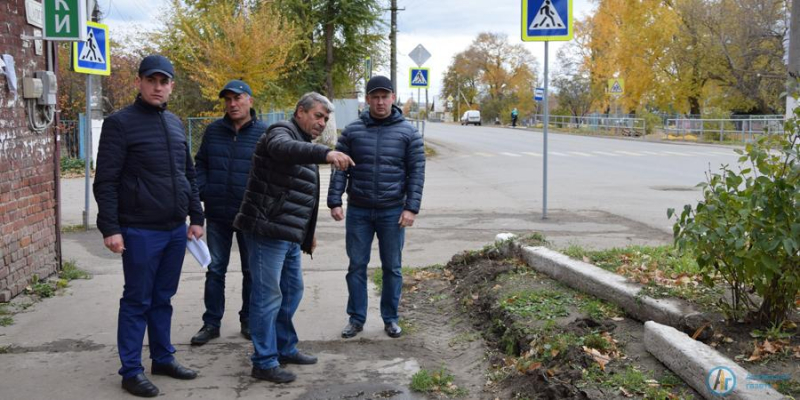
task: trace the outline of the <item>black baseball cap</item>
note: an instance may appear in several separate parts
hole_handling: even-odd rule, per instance
[[[219,95],[220,98],[224,96],[224,92],[229,91],[237,94],[246,93],[252,97],[252,91],[248,84],[241,80],[230,80],[224,87],[220,92]]]
[[[366,89],[367,95],[377,90],[385,90],[393,93],[393,87],[392,83],[390,79],[384,76],[376,75],[369,80]]]
[[[147,77],[157,73],[161,73],[172,79],[175,74],[172,63],[165,57],[161,55],[154,54],[146,57],[141,61],[138,72],[139,76]]]

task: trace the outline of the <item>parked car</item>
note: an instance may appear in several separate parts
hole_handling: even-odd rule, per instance
[[[480,126],[481,124],[481,118],[480,111],[476,110],[468,110],[462,115],[461,120],[461,125],[467,125],[472,124]]]

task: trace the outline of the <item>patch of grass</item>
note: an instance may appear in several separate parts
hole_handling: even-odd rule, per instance
[[[600,267],[614,272],[623,265],[640,265],[655,266],[665,274],[686,274],[693,275],[701,273],[699,267],[691,254],[682,254],[672,246],[630,246],[623,248],[615,248],[604,250],[589,250],[574,244],[561,251],[566,255],[578,260],[588,259],[588,262]]]
[[[0,326],[9,326],[13,324],[13,319],[11,316],[3,315],[5,316],[0,316]]]
[[[570,295],[562,292],[548,289],[542,289],[540,290],[529,290],[517,292],[506,297],[500,304],[501,309],[525,317],[532,317],[538,320],[549,320],[560,317],[565,317],[569,315],[567,306],[572,304],[574,300]]]
[[[432,147],[431,147],[426,144],[425,146],[424,144],[424,149],[426,157],[432,157],[437,155],[437,151]]]
[[[587,347],[599,350],[606,350],[611,348],[611,344],[604,338],[599,334],[593,333],[583,337],[583,344]]]
[[[454,376],[447,371],[443,365],[439,370],[431,371],[422,369],[413,375],[410,387],[413,391],[424,393],[439,393],[448,396],[454,396],[456,397],[468,395],[468,390],[459,387],[454,384]]]
[[[670,397],[671,391],[662,386],[662,383],[652,378],[651,374],[640,371],[635,367],[629,365],[622,371],[607,373],[603,371],[597,365],[593,365],[584,371],[584,380],[594,382],[605,388],[618,390],[630,395],[635,394],[641,395],[645,398],[650,399],[665,399]]]
[[[442,293],[437,295],[436,295],[429,298],[429,301],[432,303],[441,302],[439,301],[445,300],[449,298],[449,295],[446,293]]]
[[[60,161],[61,167],[61,172],[64,173],[81,174],[85,173],[85,160],[78,158],[62,157]]]
[[[750,332],[750,336],[754,338],[761,339],[766,339],[774,341],[784,339],[790,339],[793,335],[792,329],[787,329],[784,332],[784,326],[786,321],[779,324],[772,324],[768,329],[762,330],[756,329]]]
[[[383,278],[383,272],[381,268],[376,268],[373,273],[372,278],[373,283],[376,285],[378,292],[381,292],[382,288]],[[414,269],[410,267],[401,267],[401,274],[405,277],[410,275],[413,273]]]
[[[533,232],[533,233],[526,235],[519,240],[521,244],[528,246],[547,246],[551,244],[546,240],[546,237],[541,233],[539,232]]]
[[[67,281],[71,281],[77,279],[89,279],[91,274],[78,268],[75,260],[69,260],[62,263],[62,269],[59,273],[60,278]]]
[[[61,232],[64,233],[87,232],[83,224],[77,224],[75,225],[62,225],[61,228]]]
[[[800,394],[800,381],[792,379],[793,380],[782,380],[775,382],[775,389],[782,394],[787,395],[794,396],[796,399]]]
[[[34,274],[32,280],[31,285],[26,288],[26,291],[31,294],[33,294],[41,298],[47,298],[52,297],[55,293],[55,289],[54,285],[47,281],[41,281],[38,275]]]
[[[580,304],[579,307],[581,311],[585,313],[594,320],[602,320],[622,316],[624,313],[618,306],[590,296],[578,295],[577,298]]]
[[[409,335],[414,333],[417,329],[417,328],[413,321],[405,319],[400,319],[402,320],[399,320],[398,324],[402,330],[404,335]]]
[[[9,352],[10,348],[9,344],[4,346],[0,346],[0,354],[7,354]]]

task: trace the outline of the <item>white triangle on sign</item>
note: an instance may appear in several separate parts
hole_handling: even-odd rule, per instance
[[[623,91],[619,81],[615,81],[610,91],[612,93],[622,93]]]
[[[97,44],[96,39],[94,35],[94,30],[89,29],[87,40],[85,42],[80,54],[78,58],[79,61],[91,62],[104,64],[105,60],[101,53]]]
[[[418,85],[424,85],[428,84],[422,72],[422,70],[418,70],[416,75],[415,76],[412,81],[413,84]]]
[[[536,16],[533,20],[529,27],[529,30],[537,30],[560,29],[565,28],[563,20],[559,15],[557,9],[552,4],[552,0],[544,0],[544,1],[537,12]]]

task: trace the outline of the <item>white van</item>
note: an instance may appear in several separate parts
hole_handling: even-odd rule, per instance
[[[481,120],[480,111],[476,110],[468,110],[462,115],[461,120],[461,125],[467,125],[472,124],[480,126],[481,124]]]

